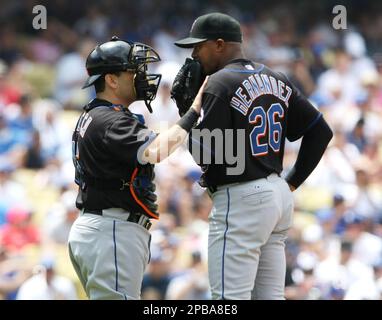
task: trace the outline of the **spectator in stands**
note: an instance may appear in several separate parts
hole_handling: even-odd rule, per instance
[[[77,295],[75,287],[71,281],[65,277],[61,276],[56,273],[54,260],[51,258],[45,258],[40,265],[36,266],[34,271],[35,275],[23,283],[19,289],[16,299],[19,300],[77,300]]]
[[[12,256],[5,248],[0,245],[0,300],[14,300],[17,294],[19,288],[32,274],[32,268],[28,264],[28,262],[25,257],[16,256]]]
[[[201,252],[195,251],[191,253],[191,260],[189,268],[185,270],[179,275],[178,275],[171,280],[168,286],[166,294],[166,299],[171,300],[204,300],[211,299],[210,295],[210,291],[207,274],[207,265],[201,260]]]
[[[32,213],[26,209],[19,207],[12,207],[7,213],[6,217],[7,221],[7,224],[3,225],[0,230],[0,244],[4,246],[7,250],[14,251],[18,251],[22,249],[28,245],[35,245],[39,244],[40,240],[40,232],[38,227],[32,223],[31,219],[32,217]]]
[[[172,258],[168,256],[160,249],[155,247],[151,247],[151,257],[149,265],[148,270],[143,278],[141,293],[141,299],[144,300],[151,299],[164,300],[165,298],[166,292],[172,276],[170,270],[169,260]]]

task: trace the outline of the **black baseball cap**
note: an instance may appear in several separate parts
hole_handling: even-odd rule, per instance
[[[242,34],[240,24],[237,20],[230,16],[225,14],[219,13],[212,13],[204,15],[197,18],[192,25],[189,37],[178,41],[174,43],[177,46],[183,48],[192,48],[196,44],[201,43],[208,40],[215,40],[220,38],[226,41],[233,42],[242,42]]]

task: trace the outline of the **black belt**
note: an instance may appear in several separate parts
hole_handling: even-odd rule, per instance
[[[121,191],[128,188],[130,185],[130,183],[127,178],[125,179],[120,178],[112,179],[105,179],[97,178],[86,176],[83,177],[84,182],[89,186],[92,187],[101,191],[106,190],[119,190]]]
[[[125,221],[136,223],[142,226],[146,229],[148,230],[150,229],[152,224],[148,217],[140,213],[128,213],[128,216],[126,220]],[[103,214],[102,210],[96,210],[84,209],[84,213],[88,213],[98,215],[103,216]],[[146,217],[142,219],[142,216]]]

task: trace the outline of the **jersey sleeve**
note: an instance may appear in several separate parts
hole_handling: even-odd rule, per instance
[[[289,101],[288,113],[287,118],[287,125],[286,136],[289,141],[295,141],[302,137],[321,117],[322,115],[300,92],[295,86],[291,85],[293,92]]]
[[[105,134],[104,140],[108,148],[112,154],[119,158],[124,162],[137,164],[136,163],[140,147],[151,142],[155,138],[156,134],[138,121],[128,117],[121,117],[111,125]]]

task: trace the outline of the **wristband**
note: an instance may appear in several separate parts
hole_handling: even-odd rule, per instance
[[[192,108],[190,108],[182,117],[177,123],[179,126],[188,132],[190,132],[196,123],[199,117],[199,114]]]

